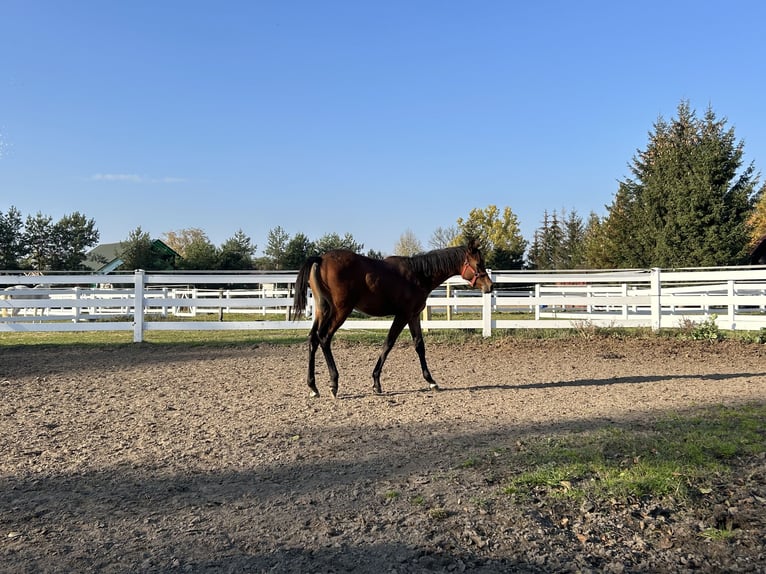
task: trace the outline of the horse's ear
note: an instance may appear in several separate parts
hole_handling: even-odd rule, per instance
[[[473,253],[479,251],[480,247],[480,242],[478,238],[474,236],[470,236],[466,238],[466,245],[469,251]]]

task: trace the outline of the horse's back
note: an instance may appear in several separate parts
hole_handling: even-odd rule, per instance
[[[322,279],[336,303],[345,307],[349,306],[372,316],[395,315],[402,311],[409,311],[420,306],[423,294],[413,279],[399,262],[401,258],[373,259],[347,250],[333,250],[322,255],[321,270]]]

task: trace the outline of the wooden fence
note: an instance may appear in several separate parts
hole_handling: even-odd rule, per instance
[[[577,271],[567,272],[491,271],[496,290],[488,295],[469,289],[465,281],[455,276],[432,293],[424,313],[424,329],[477,329],[487,336],[497,329],[612,327],[650,327],[653,331],[714,319],[719,328],[729,330],[758,330],[766,328],[766,267],[741,267],[716,269]],[[313,307],[309,298],[308,315],[295,322],[288,319],[294,293],[295,272],[138,272],[103,275],[66,273],[30,277],[19,273],[0,275],[0,332],[59,331],[133,331],[133,341],[142,342],[147,331],[172,330],[217,330],[310,329]],[[344,329],[388,329],[391,321],[353,316],[344,324]]]

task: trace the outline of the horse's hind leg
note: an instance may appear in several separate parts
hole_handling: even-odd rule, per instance
[[[316,386],[315,375],[315,357],[317,348],[319,344],[319,338],[317,334],[318,326],[318,320],[315,320],[310,331],[308,341],[308,348],[309,352],[308,361],[307,383],[311,391],[310,395],[313,397],[319,397],[319,392]]]
[[[309,334],[309,350],[307,383],[310,389],[312,397],[318,397],[320,394],[316,385],[315,372],[315,360],[317,347],[321,347],[329,372],[331,383],[331,390],[333,397],[337,397],[338,387],[339,373],[332,354],[331,347],[331,342],[334,331],[328,334],[327,321],[322,322],[316,319]]]
[[[350,312],[344,313],[337,311],[332,315],[332,320],[328,321],[320,327],[318,334],[319,345],[321,346],[329,372],[331,384],[331,392],[334,398],[337,398],[339,377],[339,373],[333,356],[331,347],[332,339],[335,333],[345,320]]]

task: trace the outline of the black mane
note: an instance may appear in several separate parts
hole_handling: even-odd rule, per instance
[[[432,251],[401,258],[414,272],[430,276],[447,271],[452,271],[456,269],[464,262],[466,255],[466,248],[462,246],[434,250]]]

